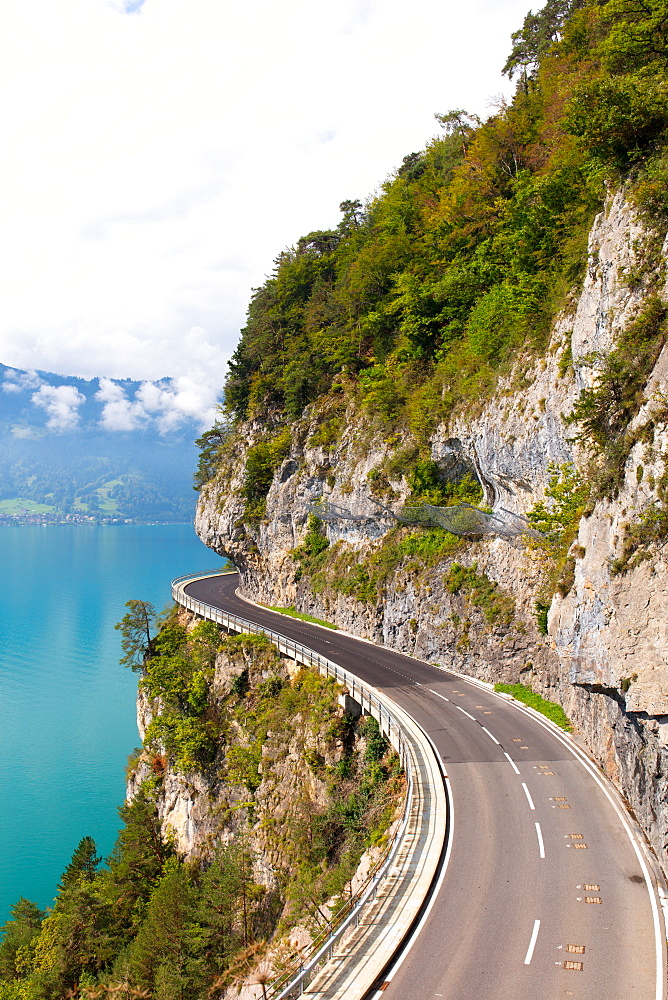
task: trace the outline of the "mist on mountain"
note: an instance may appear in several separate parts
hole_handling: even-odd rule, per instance
[[[211,418],[210,413],[201,413],[196,391],[185,392],[174,380],[168,378],[153,382],[99,378],[87,380],[39,371],[23,371],[0,364],[0,523],[36,522],[176,522],[192,520],[195,501],[192,483],[197,451],[194,442]]]

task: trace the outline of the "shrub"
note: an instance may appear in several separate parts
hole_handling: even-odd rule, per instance
[[[149,725],[145,735],[144,744],[147,749],[158,750],[161,746],[165,751],[175,770],[181,772],[203,769],[213,761],[217,748],[215,736],[211,726],[200,718],[179,715],[169,711],[164,711],[153,719]]]
[[[622,482],[625,463],[634,441],[633,436],[627,433],[627,427],[645,401],[644,388],[666,340],[668,308],[658,295],[650,295],[636,318],[624,331],[616,348],[603,359],[594,386],[581,393],[567,422],[580,424],[581,432],[578,438],[599,457],[601,462],[598,490],[600,496],[614,497]]]
[[[602,78],[579,87],[569,103],[566,125],[573,134],[579,137],[586,149],[596,157],[622,170],[641,157],[663,131],[668,123],[665,86],[635,75],[622,78]]]
[[[324,532],[322,522],[315,515],[309,514],[307,524],[307,532],[301,545],[290,553],[298,560],[300,566],[297,579],[305,572],[312,576],[320,567],[324,560],[324,554],[329,547],[329,541]]]
[[[548,635],[548,623],[549,603],[545,603],[537,599],[534,604],[536,621],[539,632],[544,635]]]
[[[576,536],[580,520],[587,508],[590,494],[590,489],[576,468],[571,463],[565,463],[560,466],[550,463],[548,467],[549,481],[544,494],[548,502],[540,501],[527,513],[527,519],[532,527],[542,533],[542,539],[534,544],[548,552],[556,559],[563,558]]]
[[[445,584],[450,593],[456,594],[463,593],[469,603],[480,609],[488,623],[492,625],[509,625],[515,615],[515,606],[512,597],[484,574],[477,574],[477,562],[470,567],[465,567],[453,561],[445,580]]]
[[[458,479],[449,480],[445,479],[438,463],[432,460],[423,460],[417,462],[407,477],[411,492],[411,502],[422,502],[436,506],[453,506],[459,503],[468,503],[474,505],[481,502],[483,496],[483,492],[479,482],[471,473],[466,473]]]
[[[337,444],[343,427],[343,416],[339,414],[326,417],[319,423],[307,443],[309,447],[317,447],[332,448]]]
[[[610,562],[610,568],[612,575],[621,575],[637,567],[642,562],[650,558],[652,546],[665,542],[668,535],[668,510],[660,501],[646,508],[635,523],[626,525],[623,538],[621,555]]]
[[[366,747],[364,755],[364,760],[368,762],[376,762],[381,760],[385,754],[389,746],[388,740],[380,731],[379,725],[376,719],[371,716],[366,716],[360,722],[358,726],[358,732],[366,741]]]
[[[244,515],[251,521],[259,520],[264,516],[266,509],[266,497],[269,491],[275,471],[289,452],[291,442],[290,431],[285,427],[275,438],[259,442],[248,449],[246,459],[246,465],[242,493],[245,503]]]

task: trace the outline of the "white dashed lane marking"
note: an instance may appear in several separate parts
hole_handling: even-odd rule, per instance
[[[525,965],[529,965],[532,959],[535,946],[540,926],[540,920],[534,920],[534,925],[529,945],[524,962]]]
[[[531,796],[527,786],[523,781],[522,786],[524,790],[526,796],[531,810],[536,810]]]

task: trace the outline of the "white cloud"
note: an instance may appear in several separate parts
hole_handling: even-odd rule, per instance
[[[219,387],[212,385],[210,377],[207,384],[191,374],[176,377],[168,386],[147,382],[142,384],[137,393],[137,398],[143,406],[146,413],[153,416],[161,433],[167,434],[187,421],[197,421],[203,430],[213,425],[216,415],[216,403]]]
[[[163,416],[193,407],[191,393],[201,391],[200,361],[191,375],[192,339],[187,332],[198,328],[214,363],[234,349],[252,287],[261,283],[277,254],[308,231],[337,224],[340,200],[368,195],[407,153],[421,148],[436,130],[433,113],[457,106],[485,115],[489,95],[511,87],[498,73],[508,52],[510,33],[522,24],[528,0],[473,0],[467,5],[435,0],[339,0],[328,5],[299,0],[83,0],[5,0],[0,6],[0,128],[3,138],[0,187],[0,361],[18,368],[40,368],[64,374],[154,380],[175,374],[194,382],[179,389]]]
[[[37,428],[24,425],[12,425],[11,430],[12,436],[18,439],[36,440],[43,436],[42,432]]]
[[[122,386],[118,385],[106,378],[102,378],[98,381],[100,387],[94,397],[103,404],[100,419],[100,425],[105,429],[111,431],[132,431],[142,426],[146,421],[146,414],[141,404],[130,400]]]
[[[33,404],[45,410],[48,415],[47,427],[52,430],[59,431],[70,430],[77,426],[79,419],[78,409],[85,401],[85,396],[74,387],[66,385],[57,386],[41,385],[37,392],[32,395],[31,400]]]
[[[188,357],[188,370],[172,380],[157,382],[148,380],[141,383],[132,400],[123,387],[106,378],[101,378],[95,398],[103,404],[99,424],[108,431],[131,431],[154,422],[161,434],[168,434],[187,424],[196,423],[202,430],[210,427],[215,420],[226,359],[218,350],[208,343],[202,331],[196,329],[189,331],[184,344]]]
[[[11,393],[19,393],[27,390],[31,390],[40,386],[42,381],[35,371],[16,371],[11,369],[5,372],[2,387],[3,391]]]

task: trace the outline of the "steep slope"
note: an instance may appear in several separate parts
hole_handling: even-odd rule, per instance
[[[405,782],[398,759],[373,719],[345,716],[335,681],[280,657],[264,636],[225,636],[218,627],[183,613],[172,614],[150,642],[125,618],[124,647],[141,673],[138,708],[143,745],[129,765],[127,802],[120,811],[123,825],[111,856],[103,862],[91,837],[83,837],[61,879],[53,908],[45,913],[23,898],[12,909],[12,918],[3,925],[0,946],[0,996],[7,1000],[35,1000],[124,996],[178,1000],[239,995],[240,985],[270,979],[299,956],[350,892],[355,891],[383,850],[395,812],[403,799]],[[146,609],[137,601],[129,614],[135,624]]]
[[[227,415],[203,440],[197,529],[203,540],[238,566],[244,593],[266,604],[292,606],[404,651],[495,681],[521,681],[564,705],[586,745],[622,789],[666,868],[668,821],[663,808],[668,731],[664,539],[666,530],[666,286],[665,31],[657,10],[613,0],[604,5],[549,4],[516,34],[510,69],[521,70],[516,99],[481,126],[457,111],[441,118],[448,134],[409,158],[368,206],[346,201],[338,230],[312,233],[278,260],[275,273],[254,297],[226,389]],[[491,508],[503,522],[522,514],[540,535],[454,535],[438,527],[400,524],[393,516],[406,503],[451,507],[461,501]]]
[[[239,566],[245,594],[270,605],[294,606],[390,646],[493,681],[526,682],[566,707],[588,747],[622,788],[666,864],[665,771],[668,737],[665,594],[668,582],[662,550],[650,544],[642,560],[628,561],[622,573],[612,566],[624,550],[626,524],[639,524],[661,508],[662,448],[665,434],[663,394],[668,390],[668,375],[663,351],[653,371],[633,427],[648,426],[626,459],[616,499],[600,498],[580,521],[577,506],[590,491],[567,477],[563,493],[549,487],[565,480],[552,470],[577,462],[586,467],[587,456],[566,420],[583,388],[596,383],[590,352],[608,352],[643,301],[642,287],[629,288],[624,276],[633,265],[641,230],[621,192],[611,199],[591,231],[588,274],[574,309],[558,318],[547,354],[523,372],[523,388],[505,385],[475,414],[462,414],[438,427],[431,439],[431,459],[440,468],[450,466],[458,477],[473,468],[491,505],[524,514],[546,499],[553,512],[552,534],[562,537],[552,543],[457,539],[448,533],[392,526],[370,499],[380,479],[395,504],[410,493],[405,474],[391,464],[397,453],[349,403],[340,439],[326,446],[312,442],[324,422],[315,405],[290,426],[290,446],[271,478],[263,520],[248,523],[243,495],[248,455],[267,426],[252,421],[238,428],[231,455],[216,479],[202,489],[196,527],[203,541]],[[320,497],[375,519],[367,524],[339,521],[308,527],[308,504]],[[558,515],[574,495],[576,506],[571,547]],[[547,635],[543,635],[536,619],[536,603],[549,607]],[[562,575],[554,592],[556,568]]]

